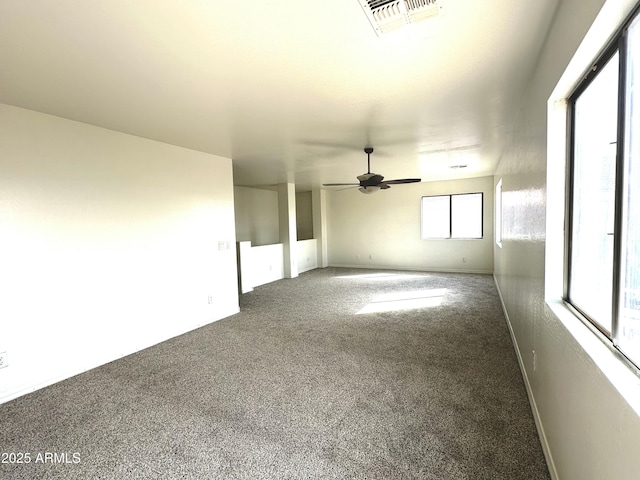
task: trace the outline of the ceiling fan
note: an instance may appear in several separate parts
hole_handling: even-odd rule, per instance
[[[335,183],[323,184],[323,186],[340,186],[359,187],[359,189],[362,193],[369,194],[374,193],[382,189],[388,189],[392,185],[410,183],[420,182],[421,178],[408,178],[383,181],[384,177],[383,176],[370,171],[370,154],[375,150],[371,147],[367,147],[363,149],[367,156],[367,163],[368,169],[366,174],[363,174],[356,177],[359,181],[359,183]]]

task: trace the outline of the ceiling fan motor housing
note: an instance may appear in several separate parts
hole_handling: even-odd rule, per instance
[[[357,178],[360,182],[360,186],[377,186],[382,182],[384,177],[381,175],[373,173],[367,173],[358,176]]]

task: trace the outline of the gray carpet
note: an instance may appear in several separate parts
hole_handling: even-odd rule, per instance
[[[295,279],[271,283],[241,297],[241,313],[0,406],[0,452],[30,452],[30,464],[0,464],[0,479],[126,479],[130,478],[241,479],[353,478],[360,479],[549,479],[523,382],[491,275],[417,273],[327,268],[304,273]],[[59,454],[47,462],[44,453]]]

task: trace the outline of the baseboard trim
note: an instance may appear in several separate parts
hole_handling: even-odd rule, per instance
[[[539,412],[528,376],[525,368],[524,363],[516,337],[512,327],[508,312],[506,308],[500,288],[494,273],[493,278],[497,290],[509,332],[512,340],[519,365],[524,381],[528,398],[532,411],[536,427],[543,451],[552,480],[560,480],[553,459]]]

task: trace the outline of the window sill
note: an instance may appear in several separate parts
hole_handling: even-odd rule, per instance
[[[595,364],[635,412],[640,416],[640,371],[627,360],[610,342],[602,333],[588,326],[573,313],[564,303],[561,299],[553,299],[546,302],[548,308],[561,322]]]

